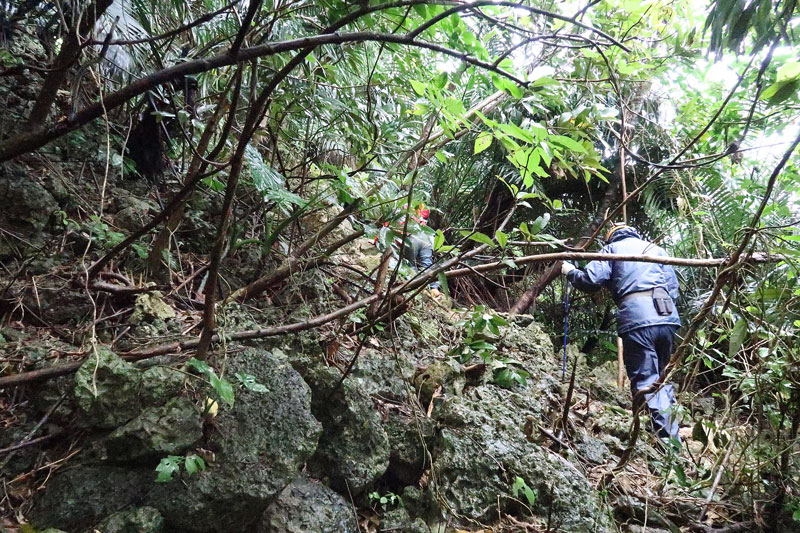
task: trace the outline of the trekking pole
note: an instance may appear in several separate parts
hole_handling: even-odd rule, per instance
[[[567,356],[567,344],[568,326],[569,304],[569,281],[566,279],[564,279],[565,307],[564,332],[563,350],[562,371],[562,383],[565,379]]]

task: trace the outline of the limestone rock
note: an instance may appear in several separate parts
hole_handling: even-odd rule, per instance
[[[401,413],[396,410],[390,410],[385,426],[391,449],[388,473],[405,485],[417,484],[427,463],[426,458],[426,448],[432,448],[435,429],[432,420],[423,415],[415,417]]]
[[[103,533],[161,533],[164,529],[164,520],[160,513],[152,507],[145,506],[126,510],[115,513],[104,520],[101,523],[96,529]]]
[[[460,394],[464,387],[466,379],[462,371],[461,365],[453,359],[439,360],[433,362],[416,375],[414,379],[414,384],[418,392],[419,400],[423,406],[427,406],[430,402],[435,392],[441,388],[441,394]]]
[[[3,207],[0,211],[0,226],[13,234],[20,236],[24,240],[12,239],[0,239],[0,258],[12,257],[17,252],[19,247],[27,247],[26,242],[35,245],[42,241],[42,232],[50,221],[52,216],[59,210],[59,205],[53,197],[41,184],[21,170],[15,171],[9,170],[5,172],[0,171],[0,198],[3,198]]]
[[[130,469],[113,466],[97,465],[67,467],[48,482],[42,495],[37,498],[31,514],[31,521],[37,528],[56,527],[71,531],[80,531],[93,525],[102,518],[129,506],[141,504],[155,477],[153,469]]]
[[[122,189],[117,189],[119,195],[113,196],[118,198],[119,209],[113,217],[113,221],[116,226],[127,231],[136,231],[149,221],[149,214],[154,206],[130,194],[121,195]]]
[[[242,373],[252,375],[256,381],[266,386],[268,392],[257,392],[241,387],[236,388],[234,407],[221,406],[208,446],[216,452],[216,460],[203,471],[175,482],[158,485],[150,495],[150,503],[163,514],[169,527],[189,531],[230,532],[251,530],[251,526],[296,476],[300,468],[313,453],[320,433],[320,425],[310,413],[311,393],[299,374],[283,359],[250,347],[228,360],[226,376]]]
[[[525,369],[532,373],[538,369],[552,369],[552,363],[555,359],[553,345],[551,339],[538,323],[532,321],[532,317],[525,315],[520,315],[513,317],[509,317],[511,324],[504,330],[504,334],[500,344],[500,348],[504,355],[512,356],[524,364]]]
[[[147,408],[138,416],[123,426],[116,429],[109,437],[107,443],[108,457],[114,461],[129,460],[179,454],[185,451],[202,436],[202,423],[198,408],[187,398],[178,397],[171,399],[165,406]]]
[[[131,323],[137,324],[143,321],[154,320],[160,319],[165,321],[174,318],[176,314],[174,309],[164,301],[163,296],[160,291],[153,291],[148,293],[144,293],[137,295],[133,312],[130,319]]]
[[[346,379],[334,390],[341,377],[340,371],[327,367],[316,366],[308,369],[304,377],[313,391],[312,409],[315,416],[323,424],[323,434],[316,452],[309,464],[310,472],[321,479],[328,478],[333,488],[342,491],[350,491],[354,496],[360,494],[386,472],[389,461],[389,441],[371,400],[355,380]]]
[[[434,415],[442,425],[435,452],[434,466],[440,485],[441,495],[455,512],[467,518],[487,522],[497,518],[497,511],[525,513],[511,497],[511,488],[517,476],[539,495],[532,511],[537,515],[546,517],[549,512],[564,530],[573,532],[606,531],[608,527],[597,496],[587,478],[570,463],[558,455],[527,440],[522,432],[527,417],[540,418],[547,408],[544,392],[554,385],[546,374],[539,381],[529,378],[529,385],[509,391],[490,385],[478,386],[458,397],[451,397],[440,407],[434,410]]]
[[[389,350],[363,349],[348,379],[356,379],[360,384],[362,389],[371,396],[389,400],[404,401],[408,400],[409,392],[407,385],[413,377],[414,368],[409,359],[402,354],[396,356]]]
[[[359,530],[351,503],[346,500],[340,495],[324,485],[302,474],[283,490],[278,499],[269,506],[262,519],[258,529],[258,533],[357,533]]]
[[[136,416],[140,410],[138,394],[141,383],[141,372],[132,365],[104,347],[98,346],[94,354],[90,354],[75,375],[74,399],[86,422],[92,426],[102,428],[112,428],[127,422]]]
[[[384,512],[381,518],[380,525],[380,531],[390,531],[400,533],[429,533],[430,529],[424,521],[419,518],[412,520],[408,512],[402,507]]]
[[[168,399],[177,395],[182,389],[187,378],[186,374],[165,366],[157,366],[146,369],[142,372],[141,387],[139,394],[139,398],[142,405],[153,406],[163,405]]]
[[[576,451],[589,461],[596,464],[604,464],[611,454],[607,446],[599,439],[583,433],[580,441],[575,444]]]

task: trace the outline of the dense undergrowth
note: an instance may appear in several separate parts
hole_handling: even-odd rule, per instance
[[[794,531],[800,522],[797,458],[800,425],[798,360],[797,203],[797,7],[795,2],[592,2],[585,6],[539,2],[198,2],[97,1],[0,3],[0,452],[3,528],[53,527],[74,531],[233,531],[480,530],[485,527],[516,531]],[[603,222],[623,218],[680,258],[682,341],[673,362],[684,445],[679,453],[664,453],[646,432],[631,439],[630,394],[617,384],[614,307],[607,296],[571,296],[567,358],[563,371],[564,288],[551,261],[536,260],[537,253],[594,250]],[[396,259],[404,228],[434,241],[436,264],[420,274]],[[419,227],[408,212],[423,202],[431,211],[429,227]],[[426,288],[438,279],[446,296],[432,299]],[[697,268],[691,260],[719,258],[716,268]]]

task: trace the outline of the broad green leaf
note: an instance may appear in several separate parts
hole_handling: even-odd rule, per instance
[[[210,382],[212,387],[216,392],[220,399],[232,408],[234,402],[234,391],[231,383],[223,378],[220,378],[215,375],[210,377]]]
[[[489,246],[491,247],[495,247],[494,241],[488,236],[480,232],[476,232],[472,233],[465,230],[460,232],[462,236],[466,237],[470,239]]]
[[[414,91],[420,96],[424,96],[427,85],[419,81],[415,80],[411,80],[410,82]]]
[[[188,475],[190,476],[200,471],[205,470],[206,466],[204,460],[200,457],[194,454],[192,454],[185,457],[184,464],[185,469]]]
[[[158,473],[156,480],[156,482],[163,483],[168,482],[173,480],[173,475],[179,472],[180,464],[184,459],[182,456],[168,456],[162,459],[155,469]]]
[[[498,125],[498,129],[511,136],[523,141],[527,143],[531,143],[535,140],[533,134],[529,131],[525,130],[514,124],[508,123]]]
[[[739,351],[743,344],[747,334],[747,321],[741,317],[740,319],[736,321],[730,335],[729,342],[729,347],[728,354],[730,358],[734,357]]]
[[[789,61],[777,69],[776,76],[776,82],[779,82],[794,79],[800,77],[800,61]]]
[[[549,140],[558,144],[570,150],[581,153],[586,153],[587,151],[585,147],[580,143],[568,137],[560,135],[550,135]]]
[[[214,372],[206,362],[199,360],[195,358],[191,358],[186,362],[186,366],[192,368],[198,372],[202,374],[207,376],[216,374]]]
[[[491,132],[486,131],[482,131],[477,137],[474,144],[474,154],[478,154],[490,147],[494,138]]]
[[[501,248],[505,248],[508,238],[507,234],[506,234],[500,230],[496,230],[495,237]]]
[[[550,214],[546,212],[542,215],[534,220],[532,224],[531,232],[535,234],[540,232],[544,227],[546,227],[550,219]]]
[[[445,237],[442,231],[440,230],[436,230],[436,234],[434,240],[434,247],[433,245],[434,250],[439,250],[444,243],[445,241]]]

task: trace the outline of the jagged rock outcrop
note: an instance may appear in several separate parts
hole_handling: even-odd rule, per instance
[[[106,445],[109,457],[116,461],[128,461],[146,458],[181,454],[190,448],[202,436],[202,423],[199,410],[189,399],[182,397],[170,399],[164,406],[147,408],[138,416],[123,426],[114,430],[108,438]]]
[[[0,171],[0,198],[3,198],[3,207],[0,211],[0,224],[5,230],[7,234],[16,237],[0,239],[0,259],[5,259],[16,255],[23,256],[30,252],[31,248],[42,244],[44,235],[43,231],[53,218],[59,209],[59,205],[49,191],[36,180],[21,170]]]
[[[313,365],[304,372],[304,378],[313,391],[312,410],[316,418],[322,423],[323,433],[316,451],[308,465],[310,472],[321,479],[327,479],[332,487],[344,493],[361,494],[386,472],[389,462],[390,449],[388,438],[370,397],[362,390],[357,381],[345,380],[339,385],[341,373],[333,368]]]
[[[267,392],[258,392],[242,387],[237,387],[234,407],[221,408],[207,446],[216,452],[215,461],[205,470],[192,477],[183,477],[180,483],[164,484],[157,487],[150,493],[150,504],[161,512],[170,526],[187,531],[207,531],[222,532],[247,531],[292,480],[317,447],[321,426],[311,414],[311,393],[300,376],[286,361],[266,352],[251,348],[245,350],[228,360],[226,375],[247,374],[266,387]]]
[[[100,520],[127,507],[142,505],[155,478],[152,468],[132,468],[99,464],[71,466],[49,480],[44,492],[36,501],[30,517],[32,523],[38,528],[54,527],[70,531],[82,531],[89,528]]]
[[[106,348],[99,345],[76,373],[73,397],[84,420],[90,426],[100,428],[113,428],[123,424],[134,418],[141,409],[138,398],[142,382],[141,371]]]
[[[110,516],[104,520],[96,529],[102,533],[162,533],[164,530],[164,520],[161,514],[155,508],[145,506],[121,511]]]
[[[353,506],[342,496],[324,485],[302,474],[283,490],[277,500],[270,505],[264,514],[257,529],[258,533],[357,533],[359,530]]]
[[[434,461],[441,496],[458,515],[487,523],[497,519],[497,511],[528,514],[527,510],[520,510],[516,500],[526,501],[522,496],[512,498],[512,486],[518,476],[538,495],[530,510],[537,516],[544,517],[550,515],[563,530],[574,532],[606,531],[606,521],[597,495],[583,473],[561,456],[527,439],[524,431],[528,416],[538,417],[544,410],[543,388],[554,385],[545,379],[540,386],[533,385],[520,392],[507,390],[490,384],[480,386],[465,392],[463,396],[447,399],[433,413],[441,425]]]
[[[321,426],[311,414],[311,393],[301,377],[284,359],[251,347],[228,359],[226,375],[233,381],[236,374],[250,377],[267,389],[257,391],[237,386],[233,407],[222,405],[204,441],[200,439],[199,410],[187,397],[173,396],[162,406],[141,409],[140,400],[165,401],[164,394],[175,394],[178,381],[172,371],[150,369],[144,372],[107,351],[100,351],[97,360],[89,359],[76,376],[75,396],[85,418],[94,427],[107,428],[114,424],[119,426],[102,442],[107,453],[87,455],[85,464],[64,469],[51,479],[42,495],[37,499],[32,516],[36,527],[57,527],[75,531],[92,526],[116,513],[138,506],[153,507],[163,518],[165,528],[171,531],[229,532],[248,531],[296,475],[316,448]],[[190,449],[200,444],[215,454],[206,469],[190,476],[183,471],[173,483],[155,483],[157,458]],[[125,515],[116,519],[124,525],[137,517]]]

